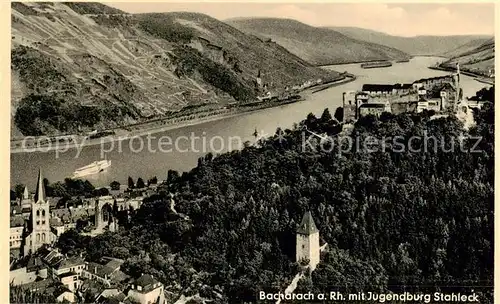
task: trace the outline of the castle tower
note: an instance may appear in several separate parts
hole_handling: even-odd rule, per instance
[[[311,214],[308,210],[304,215],[302,219],[301,223],[297,231],[296,240],[296,261],[300,263],[301,262],[308,261],[310,266],[313,271],[320,260],[319,230],[317,228]]]
[[[26,238],[24,250],[24,255],[29,254],[29,252],[33,253],[45,244],[50,244],[55,240],[50,228],[50,206],[46,196],[41,169],[39,171],[35,195],[32,202],[31,219],[31,232]]]

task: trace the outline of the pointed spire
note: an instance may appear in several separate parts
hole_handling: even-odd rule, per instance
[[[36,188],[36,192],[34,198],[35,203],[37,203],[40,201],[45,201],[45,190],[44,186],[42,172],[40,167],[39,171],[37,184]]]
[[[25,186],[23,194],[23,199],[25,200],[29,199],[29,192],[27,186]]]
[[[319,232],[315,224],[310,211],[307,211],[304,215],[302,219],[301,223],[296,233],[308,235],[318,232]]]

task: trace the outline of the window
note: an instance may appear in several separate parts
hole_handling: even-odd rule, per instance
[[[40,221],[36,221],[36,224],[37,226],[40,225]]]
[[[40,234],[36,234],[36,241],[39,242],[40,240]]]
[[[302,245],[302,249],[305,249],[305,245]]]
[[[42,220],[42,225],[45,225],[45,220]]]
[[[45,233],[42,233],[42,241],[45,242],[46,238],[46,237]]]
[[[45,214],[45,210],[42,210],[42,215],[44,218]]]

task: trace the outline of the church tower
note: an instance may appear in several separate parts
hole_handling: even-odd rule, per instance
[[[301,223],[297,231],[296,240],[296,261],[299,262],[308,261],[310,267],[313,271],[320,260],[319,230],[317,228],[311,214],[308,210],[304,215],[302,219]]]
[[[29,252],[33,253],[37,250],[44,244],[51,244],[54,240],[54,235],[51,231],[50,224],[50,206],[46,196],[41,169],[39,171],[36,190],[32,203],[31,214],[30,218],[31,224],[31,232],[27,237],[25,241],[24,251],[24,255],[30,254]]]

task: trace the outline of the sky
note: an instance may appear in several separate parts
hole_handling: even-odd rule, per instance
[[[195,2],[187,1],[182,3],[168,2],[149,3],[145,2],[115,2],[106,4],[131,13],[186,11],[204,13],[220,20],[241,17],[262,17],[291,18],[313,26],[349,26],[365,28],[400,36],[431,35],[458,35],[477,34],[494,35],[494,3],[391,3],[385,4],[379,3],[267,3],[243,2],[239,3],[221,2]]]

